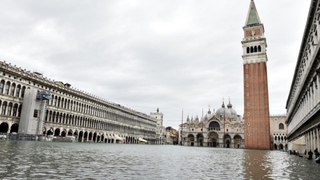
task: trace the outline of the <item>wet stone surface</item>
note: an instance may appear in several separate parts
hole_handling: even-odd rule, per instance
[[[212,148],[202,147],[191,147],[164,145],[144,145],[122,144],[67,143],[27,141],[0,141],[0,179],[149,179],[155,180],[166,179],[277,179],[318,179],[320,176],[320,164],[284,152],[276,151],[265,151],[238,149]]]

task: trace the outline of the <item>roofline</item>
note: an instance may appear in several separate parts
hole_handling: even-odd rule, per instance
[[[297,74],[298,69],[300,64],[301,58],[303,56],[303,52],[305,47],[307,43],[307,41],[308,35],[313,23],[312,23],[316,9],[316,1],[318,0],[312,0],[310,6],[308,15],[305,27],[300,48],[296,65],[295,70],[294,72],[292,81],[291,86],[287,100],[286,105],[286,109],[288,108],[288,104],[290,99],[291,94],[292,96],[292,91]]]

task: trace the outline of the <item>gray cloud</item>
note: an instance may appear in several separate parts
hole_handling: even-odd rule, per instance
[[[183,108],[184,116],[202,116],[202,112],[207,113],[209,106],[218,110],[223,100],[227,103],[230,99],[238,114],[243,115],[242,47],[243,29],[250,1],[240,1],[236,0],[228,1],[209,0],[201,1],[163,1],[157,0],[141,1],[116,0],[118,1],[6,1],[1,3],[0,10],[0,50],[0,60],[5,61],[31,71],[36,70],[43,72],[45,76],[52,79],[70,83],[74,87],[125,106],[148,114],[155,111],[158,106],[164,114],[164,125],[170,125],[176,128],[181,121]],[[264,24],[268,47],[268,62],[270,114],[284,114],[286,101],[291,83],[310,2],[294,1],[285,0],[281,1],[272,0],[268,1],[256,0],[256,4],[261,20]]]

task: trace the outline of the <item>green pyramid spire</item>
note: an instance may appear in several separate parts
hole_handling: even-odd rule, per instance
[[[251,1],[247,17],[246,26],[248,26],[256,24],[261,24],[260,19],[258,14],[253,0],[251,0]]]

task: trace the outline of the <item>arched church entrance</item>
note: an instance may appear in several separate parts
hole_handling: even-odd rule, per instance
[[[188,136],[188,143],[190,146],[194,146],[194,135],[190,134]]]
[[[229,134],[225,134],[227,135],[224,135],[223,142],[224,142],[224,146],[222,147],[229,148],[230,148],[231,140],[231,138]]]
[[[217,133],[215,132],[210,132],[208,135],[208,147],[218,147],[219,145],[219,137]]]
[[[203,138],[204,140],[203,135],[202,133],[198,133],[196,137],[197,139],[197,145],[199,146],[203,146]]]
[[[236,148],[240,148],[241,147],[242,137],[239,135],[235,135],[234,138],[234,147]]]

